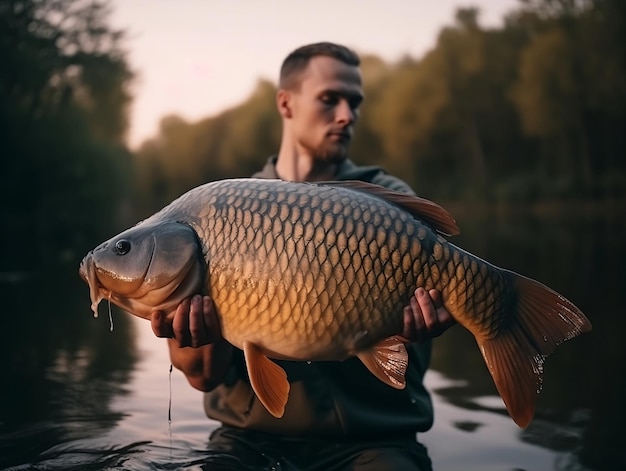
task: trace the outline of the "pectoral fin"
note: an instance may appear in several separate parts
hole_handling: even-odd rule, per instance
[[[393,336],[382,341],[370,349],[357,354],[358,357],[368,369],[371,372],[379,379],[390,386],[397,389],[404,389],[405,385],[405,374],[408,363],[408,354],[404,345],[399,337]]]
[[[243,350],[248,373],[252,387],[259,400],[272,415],[279,418],[283,416],[290,388],[286,373],[282,368],[267,357],[262,352],[257,346],[249,342],[243,342]]]

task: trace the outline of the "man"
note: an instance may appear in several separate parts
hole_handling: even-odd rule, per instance
[[[404,313],[404,330],[398,333],[410,340],[406,389],[396,390],[378,380],[355,357],[342,362],[279,362],[288,375],[291,389],[284,416],[278,419],[270,415],[256,398],[247,379],[242,353],[222,339],[211,298],[196,296],[181,303],[171,324],[166,323],[161,312],[153,313],[152,326],[156,336],[167,337],[172,364],[184,373],[193,387],[206,392],[204,402],[207,415],[223,424],[211,437],[209,449],[215,451],[206,462],[227,469],[353,469],[382,470],[386,469],[417,470],[432,469],[424,447],[416,441],[416,433],[428,430],[433,422],[432,403],[422,381],[430,359],[430,338],[438,335],[455,321],[441,305],[439,292],[433,290],[428,293],[418,287]],[[399,191],[413,192],[404,182],[388,175],[377,167],[358,167],[346,157],[363,97],[358,55],[345,47],[329,43],[319,43],[298,48],[286,58],[281,69],[277,106],[282,119],[283,133],[278,155],[270,159],[262,171],[253,176],[259,178],[279,178],[292,181],[365,180]]]

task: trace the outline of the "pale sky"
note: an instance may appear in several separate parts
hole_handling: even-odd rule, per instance
[[[157,135],[159,119],[170,114],[176,114],[192,122],[215,114],[246,99],[259,78],[271,79],[275,84],[280,65],[285,56],[295,48],[304,44],[326,40],[346,44],[361,53],[372,53],[392,62],[407,54],[418,59],[434,45],[441,26],[453,24],[455,11],[460,6],[477,6],[481,9],[480,24],[489,27],[501,25],[503,16],[519,3],[514,0],[257,0],[112,0],[111,26],[129,31],[126,43],[130,65],[138,74],[133,90],[134,100],[131,112],[130,147],[135,148],[146,139]]]

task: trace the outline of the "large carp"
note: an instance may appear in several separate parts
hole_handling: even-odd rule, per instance
[[[558,344],[592,328],[589,321],[570,301],[538,282],[497,267],[449,243],[441,234],[453,235],[459,231],[454,220],[445,210],[430,201],[361,182],[296,183],[277,180],[238,179],[213,182],[191,190],[152,216],[95,248],[81,262],[80,273],[89,285],[93,312],[103,298],[144,319],[156,308],[171,317],[182,298],[198,293],[208,294],[214,301],[224,338],[243,351],[252,388],[267,410],[277,417],[282,416],[290,388],[284,370],[269,358],[310,361],[343,359],[357,355],[374,375],[392,387],[403,388],[408,356],[402,340],[403,311],[416,287],[440,290],[443,304],[458,322],[473,333],[498,390],[513,420],[520,426],[527,427],[533,416],[545,358]]]

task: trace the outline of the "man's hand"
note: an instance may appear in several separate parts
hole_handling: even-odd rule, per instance
[[[404,327],[401,335],[411,342],[421,342],[439,336],[450,327],[456,323],[455,319],[451,315],[442,304],[441,293],[437,290],[432,289],[427,292],[421,287],[416,289],[414,295],[410,300],[410,305],[404,308]]]
[[[172,365],[183,372],[191,386],[201,391],[210,391],[220,384],[225,376],[232,358],[233,348],[222,336],[220,326],[212,299],[207,296],[196,295],[191,298],[187,298],[180,303],[171,319],[166,318],[165,313],[158,311],[153,312],[151,316],[151,323],[154,334],[158,337],[167,338]]]
[[[172,338],[177,347],[200,347],[214,342],[222,338],[219,324],[212,299],[207,296],[196,295],[181,301],[170,323],[163,313],[159,311],[153,312],[151,318],[152,329],[156,337]]]
[[[190,299],[186,299],[178,306],[171,323],[167,320],[162,312],[156,311],[152,314],[151,321],[153,332],[158,337],[170,338],[177,347],[198,347],[210,344],[222,338],[219,324],[212,300],[206,296],[195,295]],[[410,305],[404,308],[404,323],[401,335],[411,342],[421,342],[439,336],[456,322],[452,316],[442,305],[440,292],[434,289],[427,292],[422,288],[417,288],[413,296],[410,300]]]

